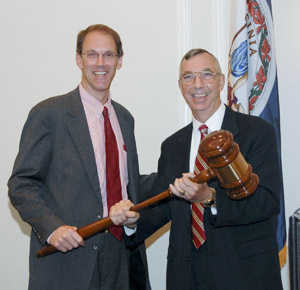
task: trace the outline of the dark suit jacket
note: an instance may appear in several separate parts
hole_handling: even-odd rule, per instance
[[[46,289],[50,290],[81,290],[88,289],[96,259],[97,251],[93,249],[93,245],[98,245],[100,234],[89,239],[85,242],[85,246],[67,253],[57,253],[38,260],[35,256],[36,252],[55,229],[66,224],[81,227],[102,218],[102,202],[94,153],[85,114],[79,93],[78,88],[65,95],[48,99],[40,103],[31,110],[23,130],[18,155],[15,162],[13,172],[8,183],[11,202],[19,212],[23,220],[29,223],[32,227],[30,247],[30,276],[29,289],[40,290]],[[140,176],[134,132],[134,118],[122,105],[112,101],[119,121],[127,151],[129,180],[128,188],[129,198],[135,203],[139,202],[138,193],[144,179]],[[144,265],[134,265],[138,267],[146,267],[146,258],[144,244],[140,244],[139,249]],[[147,279],[147,288],[150,283]],[[117,263],[121,262],[116,259]]]
[[[227,107],[222,128],[233,133],[234,141],[239,144],[242,155],[252,166],[254,171],[259,177],[260,182],[257,190],[250,198],[240,201],[230,200],[215,179],[208,185],[216,189],[217,215],[213,216],[210,209],[205,208],[204,221],[208,254],[211,265],[216,286],[218,290],[276,290],[282,289],[278,256],[276,235],[277,215],[279,211],[279,193],[280,185],[278,156],[276,146],[275,131],[271,125],[259,118],[234,112]],[[148,210],[143,213],[138,224],[136,236],[131,239],[132,243],[142,240],[150,235],[168,221],[172,220],[168,253],[167,278],[167,289],[174,290],[190,289],[191,277],[191,245],[191,206],[189,202],[178,198],[170,198],[161,205]],[[167,188],[169,183],[173,183],[175,178],[180,177],[183,172],[189,172],[189,160],[192,124],[189,125],[175,133],[163,142],[159,161],[158,172],[160,177],[156,184],[156,193],[161,192]]]

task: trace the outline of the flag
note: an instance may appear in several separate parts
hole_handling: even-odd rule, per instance
[[[228,89],[227,102],[228,106],[237,111],[261,117],[273,125],[276,131],[281,173],[281,179],[282,181],[281,160],[280,116],[279,111],[278,88],[273,26],[271,0],[232,0],[231,5],[230,44],[228,66]],[[282,186],[280,196],[280,213],[278,217],[277,239],[278,243],[280,264],[281,268],[285,265],[287,252],[286,243],[286,232],[283,185]]]

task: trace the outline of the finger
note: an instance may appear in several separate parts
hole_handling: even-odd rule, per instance
[[[69,250],[79,247],[80,244],[82,244],[83,240],[81,236],[78,234],[77,229],[76,227],[69,227],[67,231],[63,234],[62,239],[63,237],[62,242],[64,247]]]
[[[133,204],[132,202],[128,200],[128,201],[123,202],[122,205],[121,209],[123,213],[127,213],[133,205]]]
[[[68,250],[79,247],[80,243],[82,239],[76,231],[72,228],[71,228],[66,232],[65,233],[60,240],[60,246]]]
[[[57,248],[58,250],[62,252],[66,252],[73,249],[72,245],[65,239],[63,238],[59,238],[54,244],[53,242],[53,246]]]
[[[182,178],[178,179],[179,178],[176,178],[174,183],[174,187],[175,189],[177,194],[180,194],[181,192],[186,190],[187,189],[182,180]]]
[[[170,183],[169,188],[174,195],[181,198],[185,198],[185,194],[186,194],[185,190],[181,189],[178,190],[180,191],[176,190],[176,188],[171,184]]]
[[[130,218],[133,219],[131,218],[138,219],[139,219],[140,215],[138,212],[130,211],[128,211],[126,215],[128,219],[129,218],[130,220]]]
[[[183,173],[182,176],[185,177],[191,178],[195,177],[195,174],[194,174],[190,172],[188,173]]]
[[[80,234],[76,231],[75,231],[71,233],[72,238],[75,243],[74,247],[84,246],[84,244],[85,246],[84,241],[81,235],[78,235]]]
[[[187,190],[191,188],[192,186],[192,182],[189,178],[183,177],[181,181],[180,186],[182,189]]]
[[[121,224],[131,228],[135,228],[138,220],[140,216],[140,214],[136,212],[130,211],[128,213],[128,217],[126,221],[123,223]]]
[[[109,214],[111,221],[112,219],[113,224],[115,225],[119,225],[118,216],[112,208],[111,209]]]
[[[172,183],[171,185],[170,183],[169,188],[173,194],[177,195],[178,197],[179,193],[179,192]],[[174,183],[175,185],[176,180]]]

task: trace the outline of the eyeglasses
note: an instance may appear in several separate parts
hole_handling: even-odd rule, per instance
[[[98,53],[94,51],[92,51],[90,52],[82,53],[82,55],[86,56],[88,60],[94,61],[98,60],[99,56],[102,55],[103,59],[107,61],[111,61],[120,55],[112,51],[107,51],[103,53]]]
[[[209,71],[204,71],[200,72],[197,72],[187,73],[181,76],[180,79],[181,83],[186,86],[191,85],[195,82],[196,76],[198,75],[203,82],[208,84],[213,82],[214,81],[216,76],[220,74],[221,73],[213,73]]]

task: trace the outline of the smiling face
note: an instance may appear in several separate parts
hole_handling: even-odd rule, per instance
[[[122,65],[122,57],[117,56],[111,59],[104,59],[103,54],[108,52],[112,52],[117,54],[117,48],[114,40],[112,36],[103,32],[93,31],[88,33],[84,39],[82,47],[82,54],[76,53],[76,62],[78,66],[82,72],[82,85],[87,92],[97,99],[104,105],[107,101],[109,90],[117,69],[120,69]],[[95,53],[99,54],[99,57],[95,59],[88,58],[88,53]]]
[[[199,122],[204,123],[214,114],[219,107],[221,103],[220,97],[220,93],[223,89],[225,80],[225,76],[222,74],[217,69],[216,63],[213,57],[207,53],[200,53],[202,54],[197,54],[186,60],[183,60],[181,64],[179,84],[180,89],[182,94],[190,108],[194,116]],[[181,82],[181,77],[187,74],[192,74],[196,72],[209,72],[214,74],[218,73],[215,78],[211,83],[205,83],[200,79],[199,74],[195,74],[197,75],[194,82],[189,85],[184,85],[182,81]]]

